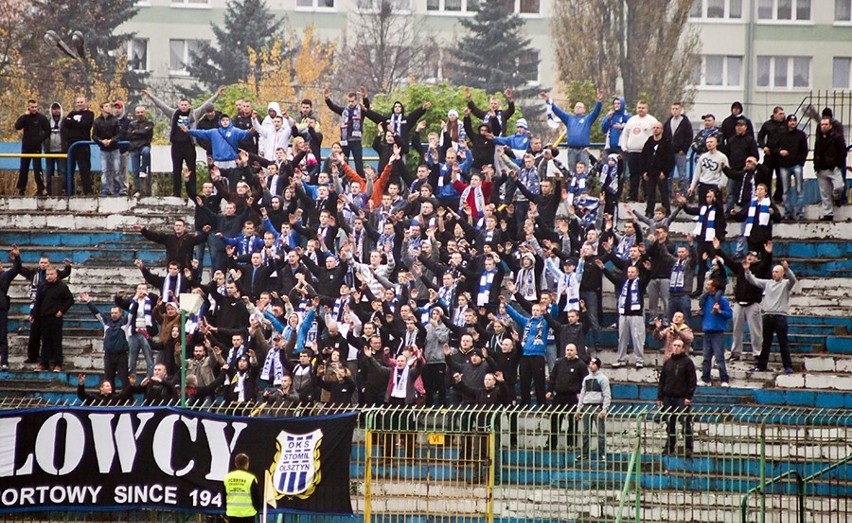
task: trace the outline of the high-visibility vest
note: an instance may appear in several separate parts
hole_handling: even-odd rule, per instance
[[[226,515],[232,517],[251,517],[256,516],[257,512],[252,503],[251,492],[252,485],[257,482],[256,476],[247,471],[238,469],[230,472],[226,475],[224,481],[226,496]]]

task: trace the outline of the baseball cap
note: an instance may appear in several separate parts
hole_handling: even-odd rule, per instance
[[[591,364],[593,363],[600,368],[602,366],[602,362],[600,358],[596,357],[594,357],[590,359],[589,363]]]
[[[708,113],[701,116],[702,121],[703,120],[708,118],[712,118],[715,119],[715,117],[712,113]]]

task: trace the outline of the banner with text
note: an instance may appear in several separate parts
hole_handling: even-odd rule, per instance
[[[251,468],[274,511],[300,511],[351,514],[349,461],[357,413],[302,418],[246,417],[213,415],[167,407],[145,408],[53,408],[0,412],[0,512],[43,510],[127,510],[137,508],[175,510],[210,513],[225,513],[224,478],[233,465],[232,456],[242,452],[250,456]]]

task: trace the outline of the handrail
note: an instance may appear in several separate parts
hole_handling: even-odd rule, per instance
[[[76,147],[86,145],[86,146],[97,145],[99,144],[94,141],[78,141],[71,144],[68,148],[67,154],[66,177],[66,191],[67,196],[71,196],[74,194],[73,183],[74,172],[72,168],[72,163],[73,157],[72,152]],[[116,143],[120,146],[129,146],[130,141],[120,141]]]
[[[623,512],[627,496],[630,490],[630,485],[633,480],[634,470],[636,477],[636,484],[639,485],[640,481],[639,475],[641,471],[641,447],[642,443],[641,432],[641,426],[648,408],[644,407],[636,418],[637,424],[637,435],[630,458],[627,469],[627,473],[624,479],[624,483],[619,498],[619,506],[616,517],[616,523],[621,523],[623,519]],[[636,517],[636,521],[639,521],[639,517],[640,505],[638,497],[638,488],[637,490]]]
[[[747,523],[747,503],[750,496],[755,492],[760,491],[763,496],[765,496],[767,487],[772,485],[790,476],[794,476],[796,480],[798,515],[798,522],[803,523],[805,520],[805,487],[810,481],[831,471],[851,461],[852,461],[852,453],[843,459],[808,476],[803,478],[797,470],[789,470],[775,477],[763,484],[755,486],[744,494],[740,505],[741,517],[741,523]]]

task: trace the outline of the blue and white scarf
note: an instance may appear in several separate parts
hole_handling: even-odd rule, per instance
[[[705,204],[700,209],[696,225],[693,231],[694,237],[699,238],[701,233],[702,226],[706,218],[706,228],[703,241],[711,242],[715,237],[715,224],[716,210],[715,206],[709,209]]]
[[[639,294],[639,278],[634,278],[636,279],[626,281],[622,287],[618,301],[618,311],[620,315],[625,315],[625,306],[629,295],[630,305],[629,311],[640,311],[642,307],[642,303]]]
[[[488,306],[490,299],[491,289],[493,285],[494,278],[497,272],[496,268],[489,271],[484,271],[480,276],[476,304],[481,307]]]
[[[744,228],[743,237],[749,237],[753,228],[756,215],[759,226],[768,226],[770,221],[770,216],[769,212],[771,203],[769,198],[765,197],[759,201],[755,196],[751,201]]]
[[[550,129],[558,129],[561,123],[554,113],[553,108],[553,103],[549,100],[546,104],[546,110],[547,124]]]
[[[677,260],[674,264],[670,276],[670,293],[681,293],[684,289],[685,266],[686,262],[685,260]]]
[[[438,290],[438,297],[448,308],[452,303],[456,287],[455,283],[449,287],[441,286]]]

